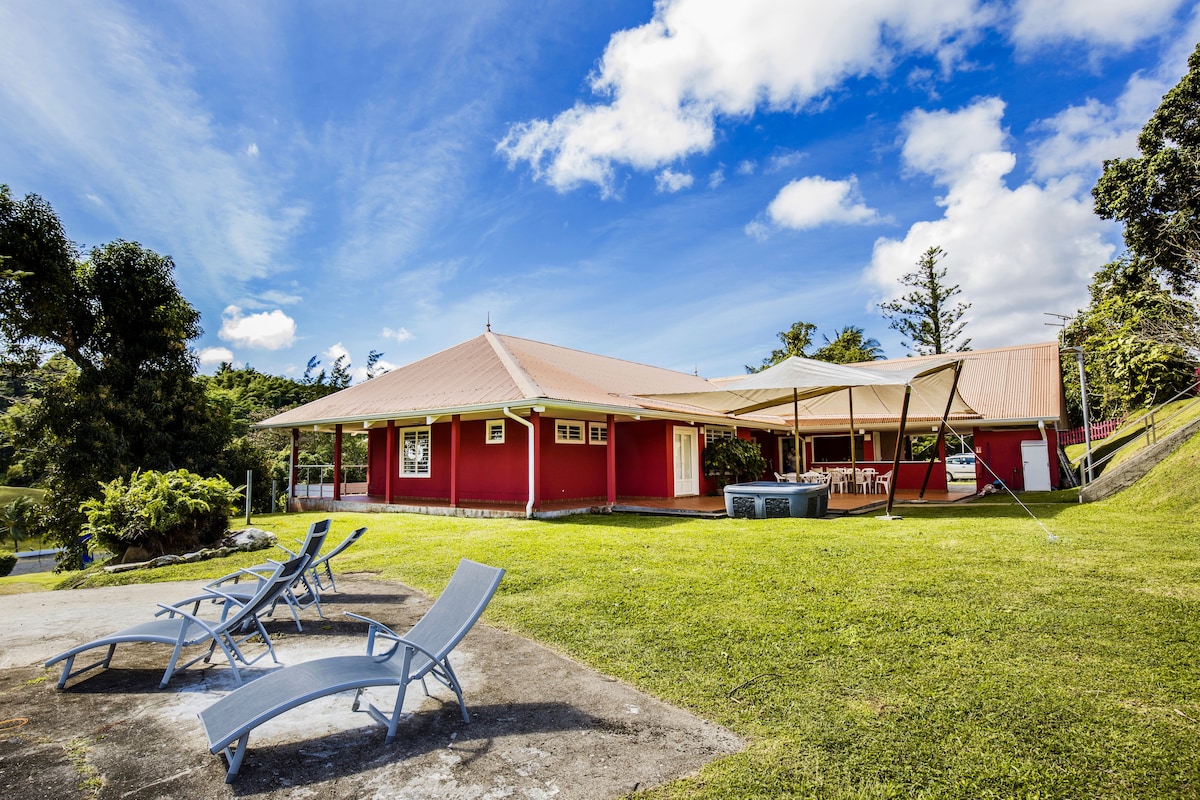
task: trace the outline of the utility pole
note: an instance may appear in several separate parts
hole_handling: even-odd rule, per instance
[[[1090,426],[1090,417],[1086,381],[1084,351],[1082,346],[1062,348],[1064,352],[1068,351],[1076,353],[1079,374],[1085,445],[1085,467],[1083,484],[1085,485],[1093,481],[1092,448]],[[1044,323],[1057,327],[1065,327],[1066,322],[1072,318],[1068,316],[1044,312],[1048,316],[1055,317],[1062,321],[1061,323]]]

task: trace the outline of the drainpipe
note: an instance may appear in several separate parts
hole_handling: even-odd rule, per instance
[[[528,434],[528,499],[526,507],[526,518],[530,520],[533,516],[533,509],[535,497],[535,451],[534,428],[533,423],[511,412],[510,407],[503,407],[503,414],[519,423],[527,428]]]

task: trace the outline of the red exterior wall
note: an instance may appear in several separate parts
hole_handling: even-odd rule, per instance
[[[528,498],[528,428],[510,419],[505,419],[504,444],[486,444],[486,421],[461,421],[461,435],[458,465],[458,488],[460,501],[480,501],[525,503]],[[450,468],[448,452],[445,467]]]
[[[1025,489],[1020,442],[1025,441],[1041,441],[1043,435],[1037,428],[1012,430],[988,430],[974,429],[974,443],[977,461],[981,460],[991,468],[991,473],[981,465],[977,465],[977,490],[997,479],[992,474],[992,471],[1014,491],[1021,491]],[[1051,487],[1056,489],[1061,487],[1056,453],[1057,433],[1047,428],[1047,439],[1046,443],[1050,466]]]
[[[672,423],[662,420],[635,421],[616,424],[617,440],[616,456],[617,462],[617,495],[623,497],[669,497],[673,495],[673,464],[667,460],[670,450],[664,443],[670,441]]]
[[[601,503],[606,500],[607,447],[587,443],[587,422],[584,430],[585,442],[565,444],[555,442],[555,428],[556,418],[543,417],[541,431],[541,451],[542,457],[541,486],[538,495],[540,502],[588,499]]]

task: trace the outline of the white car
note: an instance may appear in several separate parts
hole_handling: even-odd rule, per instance
[[[972,480],[976,478],[976,455],[968,454],[951,455],[946,458],[945,467],[948,481],[959,480]]]

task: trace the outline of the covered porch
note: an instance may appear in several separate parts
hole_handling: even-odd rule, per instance
[[[340,511],[366,513],[406,513],[481,518],[526,518],[524,504],[511,503],[462,501],[453,506],[445,500],[395,498],[388,504],[382,495],[363,494],[343,494],[336,500],[331,497],[298,497],[293,499],[290,506],[292,511]],[[671,498],[648,498],[618,497],[614,503],[584,500],[542,503],[540,509],[534,512],[533,519],[548,519],[579,514],[627,513],[705,518],[721,518],[726,516],[723,496],[690,496]],[[923,495],[916,489],[896,489],[895,506],[918,503],[927,504],[944,504],[968,501],[975,496],[973,484],[963,484],[946,489],[926,490]],[[828,515],[847,515],[872,513],[886,507],[887,495],[835,493],[829,498]]]

